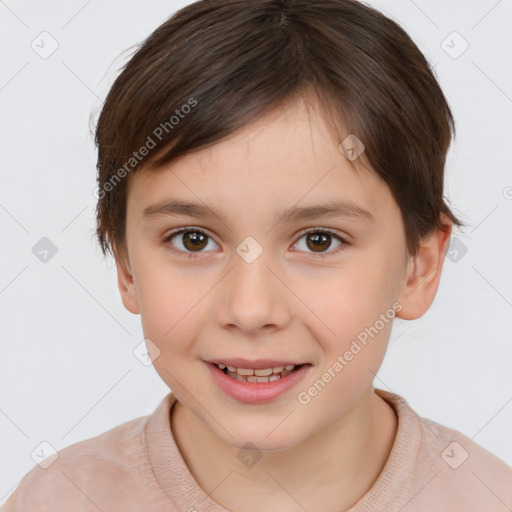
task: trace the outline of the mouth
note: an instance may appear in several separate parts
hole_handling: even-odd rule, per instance
[[[291,364],[271,366],[263,368],[243,368],[221,363],[211,363],[213,364],[226,375],[241,382],[258,383],[264,383],[276,381],[287,376],[301,368],[304,364]]]
[[[215,360],[205,361],[209,369],[213,381],[221,391],[240,402],[258,404],[272,401],[298,385],[310,372],[313,364],[307,363],[299,363],[287,360],[272,360],[268,359],[253,361],[246,359],[237,358],[235,359]]]

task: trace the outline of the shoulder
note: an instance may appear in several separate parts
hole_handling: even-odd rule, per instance
[[[402,445],[408,448],[399,455],[408,459],[409,471],[407,475],[397,472],[407,484],[408,492],[408,510],[423,511],[426,503],[435,511],[468,510],[475,512],[512,509],[512,468],[472,439],[458,431],[418,415],[401,396],[380,392],[378,393],[394,407],[399,419],[399,431],[402,438]]]
[[[143,450],[142,432],[148,417],[144,416],[124,423],[97,436],[63,448],[54,455],[46,458],[26,474],[2,508],[2,512],[41,511],[85,511],[102,509],[106,506],[112,508],[111,499],[114,494],[128,500],[138,491],[135,482],[140,486],[143,481],[142,467]]]
[[[496,456],[481,446],[472,439],[458,431],[447,427],[425,418],[421,418],[423,435],[422,449],[424,465],[430,465],[433,480],[432,491],[441,495],[454,496],[459,504],[463,504],[472,510],[479,511],[496,510],[512,508],[512,468]]]

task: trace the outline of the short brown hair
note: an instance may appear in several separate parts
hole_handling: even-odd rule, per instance
[[[365,145],[364,160],[388,185],[401,210],[409,252],[414,255],[422,238],[437,228],[444,228],[442,213],[456,225],[462,225],[447,205],[443,196],[445,159],[455,128],[451,111],[431,67],[421,52],[400,26],[376,10],[355,0],[200,0],[178,11],[154,31],[140,46],[119,75],[108,94],[96,127],[95,139],[98,150],[98,171],[97,236],[104,255],[125,247],[127,175],[143,166],[157,168],[187,153],[208,147],[266,113],[292,99],[308,92],[317,100],[325,119],[332,119],[331,129],[341,143],[340,125],[346,134],[355,134]]]

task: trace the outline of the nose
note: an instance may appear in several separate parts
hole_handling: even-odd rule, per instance
[[[233,258],[233,267],[223,281],[219,291],[220,298],[217,302],[216,311],[216,320],[219,326],[230,331],[237,331],[247,334],[255,335],[260,331],[265,334],[286,328],[289,324],[293,316],[292,311],[293,294],[289,291],[284,283],[285,279],[274,269],[270,258],[265,257],[265,252],[255,261],[248,263],[236,253]]]

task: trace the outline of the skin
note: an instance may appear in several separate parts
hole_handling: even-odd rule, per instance
[[[384,467],[395,438],[398,421],[391,407],[374,393],[373,380],[386,352],[392,321],[387,324],[308,404],[300,404],[296,395],[314,384],[365,327],[371,326],[398,301],[402,307],[397,316],[406,319],[418,318],[428,310],[436,294],[451,229],[449,223],[423,240],[415,257],[408,254],[401,213],[386,184],[373,171],[355,172],[322,118],[300,101],[274,111],[211,147],[188,155],[153,173],[143,169],[129,177],[125,244],[116,257],[119,287],[125,308],[141,317],[144,333],[161,351],[153,366],[178,399],[170,419],[175,440],[194,478],[211,498],[232,511],[249,512],[264,510],[301,511],[305,510],[341,511],[355,504],[371,487]],[[224,394],[213,382],[204,359],[234,357],[292,359],[312,364],[303,382],[266,404],[243,404]],[[311,220],[273,222],[274,212],[283,207],[300,206],[340,199],[348,200],[369,211],[375,220],[329,216]],[[171,198],[203,202],[225,215],[226,221],[186,216],[157,215],[144,219],[143,209]],[[333,235],[318,253],[302,230],[315,227],[328,228],[348,242],[343,246]],[[180,234],[168,241],[165,237],[183,227],[202,228],[210,238],[197,250]],[[235,252],[238,245],[250,235],[264,250],[256,260],[249,264]],[[257,447],[263,456],[253,467],[246,467],[235,455],[248,441]]]

